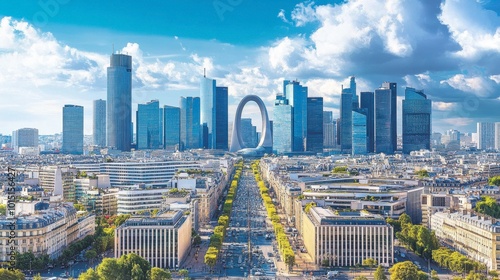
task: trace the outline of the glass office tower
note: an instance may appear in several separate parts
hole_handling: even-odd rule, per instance
[[[136,139],[137,149],[158,149],[160,145],[159,138],[160,140],[160,123],[159,104],[159,100],[153,100],[145,104],[138,104],[138,107],[136,119]]]
[[[293,108],[288,104],[288,100],[281,95],[277,95],[276,99],[273,114],[273,153],[278,154],[288,153],[292,152],[293,130]]]
[[[165,105],[163,109],[164,113],[164,145],[165,149],[174,150],[178,150],[180,143],[180,108],[176,107],[170,106]]]
[[[394,151],[392,143],[391,132],[391,90],[382,88],[375,90],[375,96],[374,98],[375,104],[374,108],[375,112],[374,118],[375,123],[374,127],[375,131],[375,143],[374,148],[376,153],[392,154]]]
[[[121,151],[130,151],[133,136],[132,133],[131,105],[132,101],[131,95],[132,67],[132,57],[127,55],[119,54],[112,54],[110,58],[110,67],[107,68],[107,146],[112,147]]]
[[[391,82],[385,82],[382,84],[382,88],[390,90],[391,94],[390,100],[391,114],[390,119],[391,117],[391,143],[394,151],[397,150],[397,83]]]
[[[308,151],[316,153],[322,153],[323,151],[323,97],[307,97],[307,139],[306,146]]]
[[[431,134],[432,134],[431,123],[431,100],[428,100],[427,97],[422,90],[416,90],[413,88],[407,87],[405,90],[405,98],[402,104],[402,114],[403,149],[403,153],[408,154],[412,151],[423,149],[430,150]]]
[[[74,105],[65,105],[63,108],[63,126],[62,153],[67,154],[83,154],[84,125],[84,110],[82,106]]]
[[[348,91],[343,91],[341,95],[340,114],[339,132],[341,152],[350,154],[352,150],[352,108],[352,94]]]
[[[101,99],[98,100],[94,100],[93,105],[93,145],[101,147],[106,147],[106,101]]]
[[[352,116],[352,155],[363,155],[367,154],[367,145],[368,141],[367,134],[367,109],[362,108],[358,109],[353,109]]]
[[[374,142],[375,138],[374,123],[374,93],[372,92],[361,92],[360,95],[361,98],[360,107],[366,109],[367,122],[366,127],[367,125],[367,152],[369,153],[373,153],[374,151]]]
[[[295,152],[302,152],[306,150],[307,128],[307,104],[308,88],[300,85],[299,81],[284,81],[285,89],[284,97],[288,100],[288,104],[293,108],[292,112],[293,116],[293,131],[292,150]]]
[[[215,143],[214,149],[228,150],[228,87],[216,87],[216,95],[215,102],[216,106],[215,121],[215,138],[214,145]]]
[[[196,149],[201,148],[200,113],[200,97],[181,97],[180,102],[180,109],[181,113],[180,122],[180,136],[182,149]]]

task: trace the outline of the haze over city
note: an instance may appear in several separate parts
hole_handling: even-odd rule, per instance
[[[358,91],[373,91],[387,80],[398,84],[398,113],[400,118],[401,102],[406,86],[422,89],[432,102],[433,131],[443,131],[452,128],[465,132],[475,132],[476,122],[494,122],[500,120],[500,68],[499,2],[493,1],[453,0],[441,1],[241,1],[208,1],[200,3],[159,1],[149,5],[132,1],[108,2],[94,1],[3,2],[0,6],[0,72],[0,133],[7,135],[22,127],[37,127],[41,135],[62,132],[62,108],[66,103],[84,106],[86,136],[92,134],[92,100],[106,97],[106,69],[109,65],[109,56],[113,51],[132,55],[132,111],[137,110],[137,105],[157,98],[162,105],[179,105],[179,96],[199,96],[199,82],[205,68],[209,77],[216,79],[218,85],[229,87],[229,120],[233,119],[237,104],[244,95],[255,94],[264,99],[272,120],[275,95],[281,92],[283,79],[296,79],[309,88],[309,96],[324,97],[324,109],[333,111],[334,117],[338,117],[341,86],[349,85],[349,76],[356,76]],[[248,107],[246,114],[257,113],[257,107]]]

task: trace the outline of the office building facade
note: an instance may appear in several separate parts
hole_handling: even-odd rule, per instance
[[[430,150],[430,142],[432,130],[431,125],[431,113],[432,109],[431,104],[431,100],[428,100],[426,95],[420,90],[416,90],[413,88],[407,87],[405,91],[405,98],[402,105],[402,121],[403,153],[408,154],[412,151],[416,151],[422,149]]]
[[[323,144],[324,140],[323,133],[324,133],[323,128],[323,97],[307,97],[307,135],[306,150],[311,152],[318,153],[323,153]]]
[[[200,98],[196,97],[181,97],[180,104],[180,110],[181,114],[180,119],[180,136],[182,149],[196,149],[201,147],[201,130],[200,121]]]
[[[277,96],[275,103],[273,114],[274,114],[273,121],[273,152],[277,154],[289,153],[292,152],[293,134],[293,110],[292,106],[288,105],[288,100],[281,96]]]
[[[93,101],[93,145],[100,147],[106,147],[106,101],[101,99]]]
[[[215,119],[215,125],[216,129],[215,132],[214,149],[228,150],[228,128],[229,130],[228,123],[228,87],[216,87],[216,95],[215,102],[216,106]]]
[[[494,123],[486,122],[478,122],[477,125],[477,140],[478,138],[477,148],[483,150],[490,149],[494,149],[495,145],[495,125]]]
[[[496,122],[494,125],[495,137],[495,148],[496,150],[500,150],[500,122]]]
[[[297,81],[291,81],[285,80],[284,83],[285,92],[284,93],[284,97],[288,100],[288,104],[293,108],[292,111],[293,116],[292,131],[293,136],[292,145],[292,152],[301,152],[306,151],[307,131],[307,106],[308,88],[303,86]]]
[[[329,266],[354,266],[362,263],[364,259],[372,258],[379,264],[386,266],[394,264],[393,229],[382,216],[356,212],[345,212],[341,214],[337,214],[329,209],[318,207],[313,207],[308,214],[303,210],[301,211],[302,221],[302,225],[301,229],[305,247],[313,262],[320,266],[327,262]]]
[[[84,110],[82,106],[74,105],[65,105],[63,108],[63,130],[62,149],[62,153],[69,154],[83,154],[84,124]]]
[[[360,108],[366,109],[366,119],[367,117],[366,124],[367,146],[367,153],[373,153],[374,151],[375,132],[374,127],[374,92],[360,92]]]
[[[167,211],[159,213],[156,217],[136,217],[130,218],[115,230],[115,258],[119,258],[123,255],[131,253],[135,253],[149,262],[152,267],[175,269],[179,268],[188,254],[191,244],[191,239],[192,223],[190,215],[185,215],[180,211]]]
[[[138,108],[136,118],[136,141],[137,149],[158,149],[160,146],[160,121],[159,100],[153,100],[145,104],[138,104]]]
[[[385,82],[382,84],[382,88],[391,90],[390,91],[390,102],[391,114],[390,119],[391,119],[390,123],[391,129],[390,127],[391,133],[391,144],[393,148],[394,151],[397,150],[397,83],[391,82]]]
[[[11,140],[13,149],[17,152],[20,147],[28,147],[37,148],[38,146],[38,129],[34,128],[24,128],[13,131]]]
[[[367,109],[353,109],[352,116],[352,155],[364,155],[368,153],[367,146],[368,139],[367,134]]]
[[[110,67],[107,68],[107,146],[114,148],[121,151],[130,151],[133,138],[132,120],[131,116],[132,112],[132,57],[127,55],[119,54],[112,54],[110,58]]]
[[[180,108],[176,107],[170,106],[165,105],[163,109],[164,140],[163,141],[165,149],[174,150],[178,150],[180,143]]]
[[[339,132],[340,144],[340,148],[342,153],[351,153],[352,149],[352,93],[343,91],[341,95],[340,114]]]
[[[335,147],[336,145],[336,120],[333,119],[333,113],[330,111],[324,111],[323,114],[323,145],[324,149],[331,149]]]
[[[208,149],[220,149],[227,150],[228,142],[227,143],[228,133],[228,87],[216,87],[216,80],[203,77],[200,83],[200,119],[202,131],[202,147]]]
[[[374,149],[376,153],[392,154],[394,151],[391,133],[391,90],[382,88],[375,90],[374,101],[375,101],[374,110],[374,122],[375,140]]]

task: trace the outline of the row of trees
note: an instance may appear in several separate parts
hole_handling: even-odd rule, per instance
[[[218,220],[218,225],[214,228],[214,232],[210,238],[210,242],[209,247],[204,257],[204,261],[208,266],[212,267],[216,264],[218,256],[219,251],[222,245],[224,239],[226,235],[226,230],[229,225],[229,219],[231,212],[239,180],[240,179],[243,166],[243,162],[239,161],[235,166],[236,170],[223,206],[222,210],[222,214]]]
[[[79,276],[77,280],[111,280],[120,279],[143,280],[159,280],[172,279],[172,275],[170,271],[155,267],[151,268],[150,263],[146,260],[135,254],[131,253],[132,254],[122,255],[119,259],[109,258],[105,258],[103,261],[96,269],[90,268]],[[178,271],[179,276],[184,277],[188,277],[188,271],[184,269]]]
[[[396,233],[396,237],[418,255],[428,259],[432,257],[432,251],[439,248],[439,242],[434,232],[430,230],[426,227],[422,225],[413,225],[410,218],[407,214],[402,214],[399,218],[398,222],[400,223],[401,231]]]
[[[288,266],[290,270],[295,263],[295,254],[286,235],[283,227],[280,223],[280,219],[278,215],[275,207],[270,196],[269,195],[269,191],[264,182],[262,181],[259,170],[259,160],[252,162],[252,169],[264,203],[268,216],[272,222],[278,245],[281,254],[284,261]]]
[[[437,264],[450,270],[454,272],[461,273],[469,273],[472,271],[477,271],[486,270],[486,266],[484,264],[474,261],[470,259],[458,252],[445,247],[440,247],[442,248],[437,249],[432,252],[432,258]]]

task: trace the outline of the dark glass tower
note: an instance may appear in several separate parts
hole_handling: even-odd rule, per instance
[[[390,102],[391,110],[391,143],[393,147],[393,150],[397,150],[397,83],[391,82],[385,82],[382,84],[382,88],[391,90],[391,98]]]
[[[367,122],[366,126],[367,132],[366,131],[367,141],[367,152],[369,153],[373,153],[374,151],[374,141],[375,137],[374,126],[374,93],[372,92],[362,92],[360,93],[361,99],[361,103],[360,108],[366,109],[366,114]]]
[[[160,123],[159,104],[159,100],[153,100],[145,104],[138,104],[138,107],[136,121],[136,139],[137,149],[158,149],[160,145]]]
[[[82,106],[74,105],[65,105],[63,108],[63,134],[62,149],[62,153],[69,154],[83,154],[84,125],[84,111]]]
[[[325,149],[330,149],[335,147],[336,145],[336,120],[333,119],[333,113],[330,111],[323,111],[323,145]]]
[[[110,67],[107,68],[107,146],[115,148],[122,151],[130,151],[132,135],[131,105],[132,101],[131,97],[132,73],[132,57],[127,55],[119,54],[112,54],[110,58]]]
[[[391,91],[388,89],[383,88],[375,90],[375,98],[374,96],[375,104],[374,108],[375,112],[374,118],[375,123],[374,127],[375,131],[375,143],[374,148],[376,153],[392,154],[394,151],[391,139]]]
[[[164,145],[165,149],[178,150],[180,143],[180,108],[165,105],[163,109],[164,113]]]
[[[402,121],[403,143],[403,153],[408,154],[412,151],[423,149],[430,149],[431,135],[431,109],[432,111],[431,102],[423,92],[422,90],[416,90],[413,88],[407,87],[405,90],[405,98],[403,101],[402,109],[403,117]]]
[[[306,146],[308,151],[316,153],[323,153],[323,97],[307,97],[307,139]]]
[[[180,118],[180,136],[182,149],[196,149],[201,148],[200,115],[200,97],[181,97],[180,104],[181,115]]]
[[[98,100],[94,100],[93,105],[93,144],[100,147],[106,147],[106,101],[101,99]]]
[[[214,143],[215,143],[214,149],[228,150],[228,87],[216,87],[216,95],[215,102],[216,106],[215,121],[215,139]]]
[[[341,95],[340,114],[339,132],[340,140],[340,147],[342,153],[351,153],[352,145],[352,94],[344,90]]]
[[[352,116],[352,155],[363,155],[367,153],[367,110],[364,108],[360,108],[356,109],[353,109]]]
[[[298,81],[285,81],[284,84],[286,83],[285,88],[285,92],[284,97],[288,100],[288,104],[293,108],[292,112],[293,116],[293,129],[292,152],[302,152],[306,150],[307,128],[307,102],[308,88],[301,86]]]

